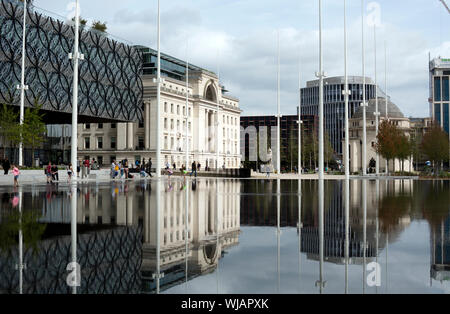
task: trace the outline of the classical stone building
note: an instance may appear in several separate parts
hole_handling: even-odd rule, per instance
[[[359,107],[349,121],[349,128],[350,136],[349,147],[350,173],[362,172],[362,149],[363,127],[363,107]],[[388,118],[390,122],[397,126],[409,136],[410,128],[410,122],[408,118],[404,116],[398,107],[388,99],[387,115],[386,112],[386,105],[385,98],[379,96],[378,101],[380,116],[380,123]],[[375,114],[375,99],[370,99],[366,111],[367,148],[367,155],[366,159],[367,163],[366,168],[369,168],[371,159],[376,160],[376,153],[375,149],[376,143]],[[401,171],[402,167],[401,161],[397,160],[389,161],[389,172]],[[412,171],[412,158],[404,162],[404,171]],[[380,156],[380,163],[379,167],[381,173],[386,171],[386,160]],[[342,139],[343,143],[346,139]],[[345,151],[344,156],[345,159]]]
[[[188,92],[186,88],[186,62],[161,53],[161,74],[164,79],[161,88],[160,110],[161,114],[161,158],[162,168],[168,161],[171,165],[175,163],[178,168],[186,163],[186,142],[189,147],[189,169],[193,160],[200,162],[202,169],[206,166],[212,169],[217,167],[239,168],[240,162],[240,117],[241,111],[238,99],[228,94],[224,86],[220,85],[218,76],[214,73],[193,65],[189,65]],[[149,48],[139,47],[143,54],[144,64],[142,80],[144,87],[144,119],[141,123],[89,124],[79,125],[79,149],[78,154],[80,158],[96,158],[100,164],[107,165],[113,161],[127,159],[132,163],[139,160],[152,158],[154,167],[156,158],[156,90],[156,84],[153,80],[156,76],[156,51]],[[216,137],[218,138],[219,159],[216,158]],[[186,105],[187,91],[189,96],[188,104]]]

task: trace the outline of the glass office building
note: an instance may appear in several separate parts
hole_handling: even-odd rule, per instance
[[[432,60],[429,65],[430,77],[430,96],[429,100],[430,106],[430,115],[436,123],[440,125],[449,134],[449,113],[450,95],[449,91],[450,63],[450,59],[444,59],[439,57]]]
[[[342,138],[344,138],[345,122],[345,102],[343,93],[345,81],[345,77],[336,77],[326,78],[324,81],[324,130],[328,135],[333,148],[338,155],[342,156]],[[318,115],[319,99],[319,80],[307,81],[306,87],[301,89],[301,115]],[[349,119],[357,109],[361,104],[363,99],[363,77],[357,76],[348,76],[349,89],[351,92],[349,99]],[[375,98],[375,85],[371,78],[366,78],[366,101]],[[378,97],[385,97],[385,93],[378,88]]]

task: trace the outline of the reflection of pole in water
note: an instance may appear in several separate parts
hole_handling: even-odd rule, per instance
[[[319,235],[319,260],[320,258],[319,267],[319,280],[315,284],[319,287],[321,295],[323,293],[323,289],[326,283],[323,279],[323,273],[324,251],[324,180],[319,178]]]
[[[162,211],[161,204],[161,184],[160,179],[156,179],[156,209],[157,207],[156,216],[156,268],[156,273],[153,275],[156,280],[156,293],[159,294],[160,292],[160,279],[162,276],[160,272],[160,253],[161,249],[160,236],[160,227],[161,209]]]
[[[363,213],[363,281],[362,279],[363,287],[363,295],[365,292],[366,269],[366,264],[367,242],[367,188],[366,184],[367,182],[364,178],[362,181],[362,191]]]
[[[188,190],[189,192],[189,187],[190,186],[186,185],[185,192],[185,220],[184,218],[185,226],[185,232],[184,230],[185,236],[185,283],[186,295],[188,292],[188,262],[189,250],[188,246],[189,234],[189,229],[188,231],[189,225],[189,215],[188,217],[189,209],[189,195]]]
[[[298,178],[298,227],[297,225],[298,231],[298,242],[299,246],[298,248],[299,258],[298,262],[299,284],[299,293],[301,290],[301,284],[300,286],[301,280],[301,247],[302,249],[301,243],[302,223],[302,180]],[[299,177],[301,178],[301,174]]]
[[[217,262],[216,283],[216,291],[218,295],[219,293],[219,272],[220,268],[219,267],[219,257],[220,259],[219,252],[219,242],[220,244],[219,223],[219,181],[217,177],[216,179],[216,248]],[[217,162],[218,164],[218,160],[217,158]]]
[[[71,250],[72,260],[71,258],[72,265],[75,269],[75,273],[77,277],[76,280],[77,284],[81,278],[77,278],[80,270],[77,265],[77,185],[72,183],[71,188]],[[75,294],[77,293],[77,288],[74,284],[72,288],[72,293]]]
[[[19,209],[19,227],[20,225],[19,232],[19,263],[18,267],[19,271],[19,293],[22,294],[23,292],[23,270],[24,266],[23,259],[23,240],[22,219],[22,188],[23,187],[19,186],[19,205],[18,203]]]
[[[349,198],[350,193],[349,192],[350,186],[348,177],[345,181],[345,249],[345,291],[346,295],[348,292],[348,277],[349,255],[349,205],[350,207]]]
[[[281,192],[280,187],[280,183],[281,183],[280,179],[277,179],[277,292],[279,295],[280,291],[280,238],[281,234],[280,223],[280,194]]]
[[[379,240],[379,213],[380,187],[380,183],[378,178],[376,181],[376,261],[378,267],[379,263],[378,265]],[[376,286],[376,293],[378,293],[378,286]],[[378,276],[378,272],[376,272],[377,277]],[[380,279],[382,278],[377,278],[377,282],[378,280],[378,279],[382,280]],[[377,163],[378,165],[378,160]]]

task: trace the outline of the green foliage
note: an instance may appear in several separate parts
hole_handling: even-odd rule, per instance
[[[0,137],[2,137],[4,143],[9,142],[14,148],[20,143],[21,139],[21,128],[19,124],[19,113],[16,112],[10,107],[5,104],[0,108]]]
[[[80,15],[79,20],[80,26],[81,26],[83,27],[87,25],[87,20],[83,19]],[[72,20],[72,22],[75,22],[75,17],[73,17]]]
[[[42,106],[36,100],[34,107],[30,108],[26,108],[24,117],[23,132],[23,141],[24,145],[32,148],[33,157],[34,155],[34,149],[40,146],[44,142],[46,129],[45,122],[44,124],[43,119],[44,115],[40,113]]]
[[[433,162],[436,169],[435,174],[438,175],[441,163],[448,160],[449,154],[449,140],[448,135],[438,124],[433,124],[424,136],[422,140],[421,147],[423,154],[429,158],[429,160]]]
[[[106,32],[107,29],[106,22],[103,23],[99,21],[94,21],[92,24],[92,29],[102,32]]]

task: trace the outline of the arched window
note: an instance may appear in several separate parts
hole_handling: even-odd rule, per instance
[[[209,85],[206,91],[205,95],[205,99],[209,101],[216,102],[216,94],[214,89],[212,85]]]

